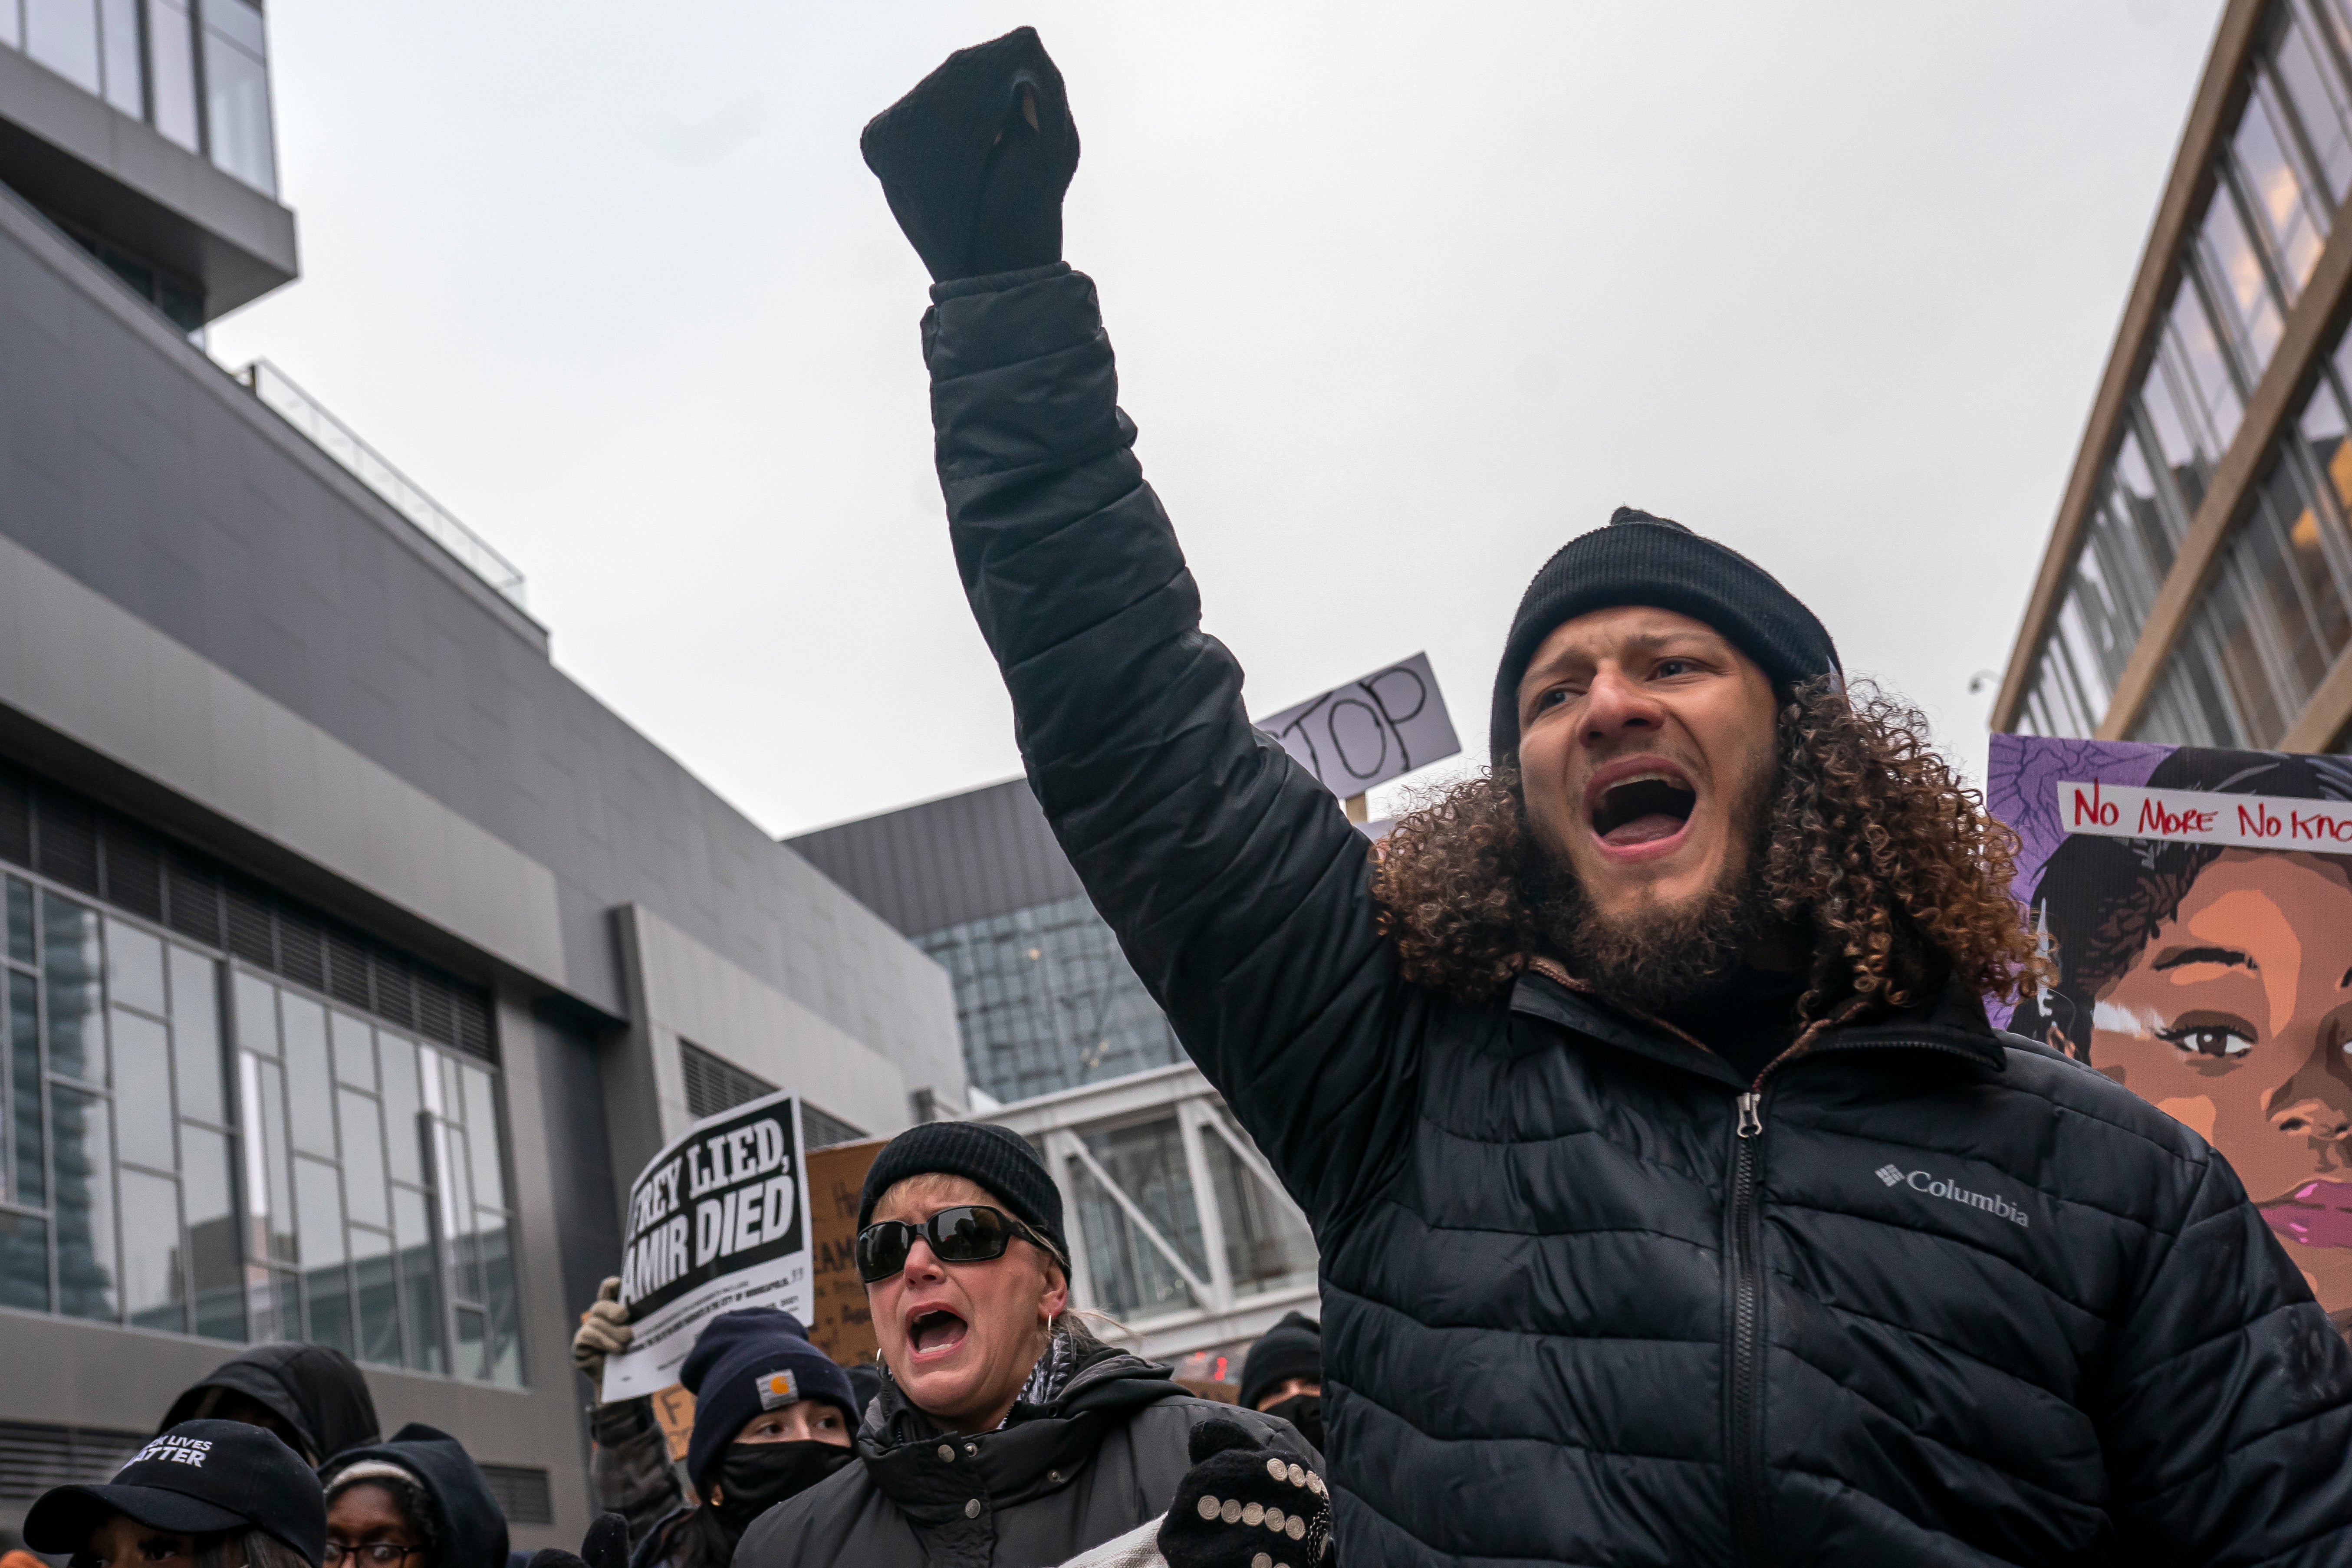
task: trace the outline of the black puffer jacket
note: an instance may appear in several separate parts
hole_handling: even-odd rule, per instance
[[[1365,847],[1328,794],[1247,723],[1235,660],[1199,628],[1199,600],[1167,519],[1139,469],[1090,281],[1059,266],[940,286],[925,326],[941,474],[962,581],[1010,689],[1030,783],[1091,894],[1180,1034],[1312,1219],[1321,1246],[1327,1428],[1347,1568],[1401,1563],[2185,1564],[2352,1562],[2352,1360],[2221,1159],[2192,1132],[2098,1075],[1988,1026],[1972,999],[1839,1033],[1749,1086],[1713,1055],[1538,974],[1522,979],[1506,1005],[1469,1005],[1403,984],[1376,931]]]
[[[751,1525],[736,1552],[739,1568],[1045,1568],[1161,1516],[1188,1468],[1191,1428],[1209,1419],[1232,1420],[1302,1456],[1318,1458],[1285,1420],[1189,1395],[1171,1381],[1167,1368],[1097,1345],[1046,1410],[986,1435],[943,1437],[887,1384],[867,1411],[855,1443],[860,1461],[770,1510]]]

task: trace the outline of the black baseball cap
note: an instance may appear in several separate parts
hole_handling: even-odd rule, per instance
[[[313,1565],[320,1563],[325,1547],[325,1504],[319,1479],[284,1440],[264,1428],[234,1421],[205,1419],[183,1422],[147,1442],[108,1484],[56,1487],[39,1497],[25,1518],[21,1534],[34,1551],[56,1553],[79,1553],[105,1519],[118,1512],[152,1529],[194,1535],[260,1529],[285,1543]]]

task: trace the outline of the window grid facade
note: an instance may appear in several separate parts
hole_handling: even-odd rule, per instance
[[[2280,340],[2286,314],[2307,285],[2326,243],[2332,216],[2352,187],[2352,16],[2343,0],[2272,0],[2262,17],[2236,119],[2216,141],[2210,196],[2188,230],[2174,268],[2172,292],[2097,481],[2066,588],[2038,649],[2012,727],[2026,733],[2088,735],[2099,725],[2178,549]],[[2138,726],[2182,741],[2209,732],[2220,704],[2254,702],[2241,717],[2257,730],[2272,727],[2255,694],[2231,690],[2213,656],[2222,647],[2251,658],[2248,632],[2227,625],[2231,605],[2251,605],[2250,584],[2265,593],[2281,581],[2278,561],[2294,560],[2295,598],[2321,647],[2332,584],[2315,571],[2315,542],[2283,545],[2306,510],[2294,495],[2273,496],[2271,507],[2296,501],[2279,525],[2242,518],[2231,547],[2238,560],[2217,575],[2232,583],[2210,626],[2181,641],[2199,668],[2167,670]],[[2307,654],[2265,647],[2265,690],[2290,691],[2273,678]],[[2313,528],[2341,527],[2332,508],[2310,510]],[[2302,487],[2309,478],[2299,458],[2284,484]]]
[[[6,1072],[0,1074],[0,1306],[229,1342],[299,1338],[332,1345],[361,1361],[520,1386],[521,1362],[496,1076],[482,1064],[295,986],[27,874],[0,878]]]
[[[968,921],[913,939],[916,945],[948,969],[953,983],[970,1080],[997,1100],[1008,1102],[1174,1063],[1181,1057],[1173,1031],[1118,946],[1115,936],[1087,898],[1081,896]]]
[[[263,11],[253,0],[0,0],[0,44],[15,49],[191,152],[207,156],[217,167],[268,195],[276,195],[274,142]]]

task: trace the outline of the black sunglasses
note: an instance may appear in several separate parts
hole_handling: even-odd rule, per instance
[[[993,1207],[976,1204],[942,1208],[922,1222],[885,1221],[873,1224],[857,1233],[855,1259],[862,1279],[872,1284],[901,1273],[917,1237],[925,1240],[940,1261],[953,1264],[981,1262],[1001,1258],[1015,1237],[1032,1242],[1060,1263],[1059,1253],[1028,1226]]]

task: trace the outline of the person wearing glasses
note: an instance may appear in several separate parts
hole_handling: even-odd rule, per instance
[[[1195,1429],[1219,1426],[1224,1468],[1252,1469],[1300,1515],[1298,1533],[1285,1533],[1290,1514],[1256,1508],[1252,1525],[1231,1525],[1234,1568],[1260,1555],[1300,1568],[1317,1560],[1303,1549],[1325,1503],[1319,1454],[1284,1420],[1187,1394],[1165,1368],[1103,1344],[1068,1315],[1068,1253],[1061,1193],[1027,1141],[1000,1126],[943,1121],[900,1133],[878,1153],[862,1190],[856,1252],[883,1360],[884,1385],[865,1412],[854,1446],[858,1462],[763,1514],[746,1534],[734,1560],[742,1568],[1056,1563],[1159,1521],[1194,1468]],[[1223,1521],[1186,1510],[1191,1529]]]
[[[22,1535],[35,1552],[71,1555],[79,1568],[320,1568],[327,1532],[323,1502],[316,1476],[286,1442],[260,1426],[225,1419],[199,1419],[175,1425],[147,1442],[107,1484],[59,1486],[41,1495],[26,1516]]]
[[[327,1508],[324,1568],[507,1568],[509,1554],[508,1524],[478,1465],[456,1439],[429,1426],[411,1422],[384,1442],[347,1450],[320,1471]]]

